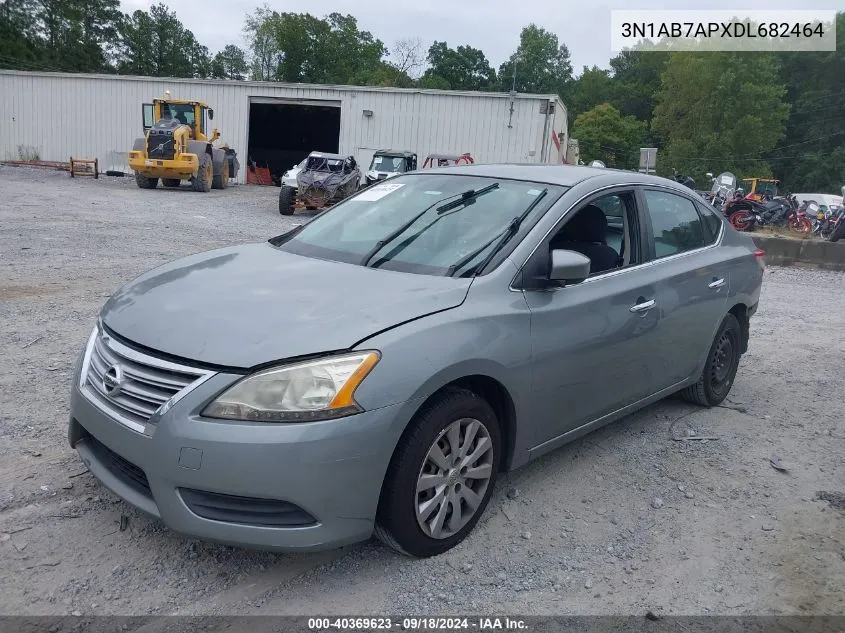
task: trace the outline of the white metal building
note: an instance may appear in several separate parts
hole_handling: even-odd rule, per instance
[[[222,140],[238,151],[242,168],[238,180],[245,182],[247,160],[285,170],[313,150],[353,154],[365,170],[375,149],[388,148],[415,151],[421,161],[429,153],[471,153],[477,162],[565,163],[568,140],[566,109],[557,95],[510,94],[368,87],[161,78],[10,71],[0,71],[0,160],[16,160],[27,154],[46,161],[65,161],[72,157],[99,159],[101,170],[128,170],[126,154],[136,138],[142,136],[142,104],[170,92],[172,98],[204,101],[215,111],[212,126],[220,129]]]

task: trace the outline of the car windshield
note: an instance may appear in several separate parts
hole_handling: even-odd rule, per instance
[[[462,175],[429,175],[407,174],[364,190],[315,218],[280,245],[283,250],[307,256],[418,274],[463,276],[471,274],[508,234],[513,221],[528,212],[522,223],[511,230],[523,235],[567,188],[531,182]]]
[[[343,170],[344,160],[337,158],[315,155],[311,155],[306,160],[305,169],[309,171],[316,171],[337,173],[341,173]]]
[[[400,157],[378,155],[373,157],[372,163],[370,167],[370,171],[393,173],[405,172],[406,163],[404,158]]]

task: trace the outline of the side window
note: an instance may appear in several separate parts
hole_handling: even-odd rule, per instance
[[[655,255],[657,259],[677,254],[705,246],[703,223],[697,211],[693,202],[679,195],[662,191],[646,190],[645,197],[653,233],[655,249]]]
[[[705,230],[704,235],[706,245],[713,244],[718,237],[723,225],[722,221],[714,209],[701,203],[698,207],[699,212],[703,220]]]
[[[576,251],[591,259],[591,276],[638,263],[640,254],[636,248],[634,198],[631,192],[609,194],[592,200],[568,213],[563,224],[552,237],[549,244],[550,250],[559,249]]]
[[[143,128],[145,131],[149,129],[153,126],[155,122],[154,117],[154,111],[152,103],[143,103],[142,106],[142,110]]]

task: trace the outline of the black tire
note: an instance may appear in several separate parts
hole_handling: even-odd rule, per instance
[[[282,184],[279,194],[279,213],[283,215],[293,215],[295,210],[294,207],[294,199],[296,190],[293,188]]]
[[[723,320],[711,346],[702,374],[697,382],[681,391],[682,398],[692,403],[708,407],[718,406],[727,396],[733,384],[741,357],[742,343],[742,329],[739,322],[735,316],[729,313]]]
[[[220,174],[213,176],[212,184],[212,188],[217,189],[224,189],[228,188],[229,182],[229,161],[224,159]]]
[[[135,176],[136,183],[139,188],[146,189],[155,189],[158,184],[158,178],[153,178],[144,176],[139,173],[136,173]]]
[[[840,239],[845,238],[845,219],[840,219],[834,228],[829,237],[829,242],[838,242]]]
[[[386,545],[405,555],[415,557],[428,557],[444,553],[462,541],[472,530],[482,515],[492,494],[499,467],[501,454],[501,434],[497,418],[489,403],[473,392],[463,389],[450,389],[433,397],[417,414],[396,448],[385,477],[374,530],[375,536]],[[417,519],[417,481],[426,463],[428,453],[443,431],[453,423],[464,418],[469,418],[480,422],[486,430],[492,445],[491,474],[480,502],[474,513],[465,525],[446,538],[434,538],[424,533]]]
[[[179,187],[181,183],[181,179],[162,179],[162,183],[165,187],[174,188]]]
[[[200,162],[197,175],[191,179],[192,189],[198,192],[207,192],[211,190],[213,175],[213,169],[211,156],[205,153],[200,156]]]

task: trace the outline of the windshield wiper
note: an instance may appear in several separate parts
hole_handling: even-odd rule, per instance
[[[400,250],[412,242],[442,217],[448,211],[462,205],[467,205],[480,196],[499,187],[498,182],[477,190],[469,190],[459,194],[460,199],[443,204],[444,199],[440,199],[427,207],[392,232],[386,237],[378,241],[374,247],[364,255],[361,265],[366,267],[374,256],[411,226],[420,218],[437,205],[441,205],[436,210],[438,217],[415,234],[404,241],[401,246]],[[399,251],[394,250],[390,255],[394,255]],[[447,196],[446,200],[456,196]]]
[[[548,188],[542,190],[525,210],[518,216],[513,218],[505,230],[495,236],[490,240],[451,266],[447,269],[446,276],[450,277],[494,243],[498,241],[496,245],[488,254],[475,268],[476,274],[484,269],[496,254],[518,231],[522,223],[529,214],[535,209],[540,202],[548,194]]]

